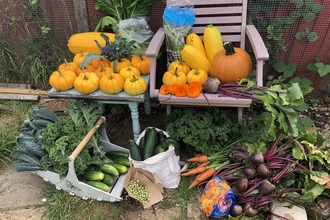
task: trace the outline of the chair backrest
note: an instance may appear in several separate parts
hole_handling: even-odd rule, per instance
[[[245,35],[247,11],[247,0],[189,0],[193,5],[196,16],[195,24],[193,27],[193,31],[199,35],[202,38],[203,33],[206,26],[210,24],[217,27],[220,31],[224,42],[229,41],[237,44],[234,45],[244,48],[245,46]]]

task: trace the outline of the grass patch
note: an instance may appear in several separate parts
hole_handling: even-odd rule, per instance
[[[83,200],[82,198],[74,196],[70,196],[67,192],[54,189],[43,193],[41,197],[47,198],[47,202],[41,206],[46,206],[47,208],[43,214],[42,219],[49,220],[58,219],[75,220],[73,219],[104,220],[108,219],[119,220],[121,214],[125,209],[126,205],[126,201],[120,202],[116,202],[112,203],[108,202],[101,202],[94,200]]]
[[[179,186],[175,190],[171,192],[171,195],[183,212],[184,213],[186,213],[187,208],[188,204],[193,204],[198,202],[199,201],[197,189],[198,188],[188,189],[191,183],[190,177],[181,177]]]
[[[10,154],[16,147],[15,139],[19,132],[24,121],[25,114],[28,114],[30,108],[31,108],[32,104],[31,102],[12,100],[5,100],[0,102],[0,159],[0,163],[4,164],[9,167],[10,161],[11,163]]]

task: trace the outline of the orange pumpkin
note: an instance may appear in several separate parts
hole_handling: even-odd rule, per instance
[[[118,74],[114,73],[110,73],[110,74],[105,75],[101,78],[100,83],[100,89],[104,92],[108,94],[114,94],[118,93],[122,91],[124,87],[124,78]]]
[[[119,73],[126,81],[126,78],[128,78],[132,76],[132,74],[136,75],[138,77],[141,75],[139,70],[135,67],[131,66],[126,67],[122,68],[120,72]]]
[[[73,58],[73,62],[75,62],[80,68],[80,65],[85,58],[86,56],[89,52],[82,52],[75,54]]]
[[[77,77],[76,78],[74,82],[74,87],[77,91],[85,94],[89,94],[97,90],[99,86],[99,79],[95,72],[85,72],[87,73],[82,73]]]
[[[187,76],[188,72],[192,69],[183,61],[176,60],[176,61],[171,62],[169,66],[168,65],[168,70],[172,70],[174,71],[177,67],[178,71],[184,72]]]
[[[63,72],[67,70],[71,70],[75,72],[76,72],[79,67],[76,63],[72,61],[71,62],[67,62],[65,59],[65,62],[59,65],[58,68],[59,71]]]
[[[61,91],[65,91],[70,89],[73,88],[75,79],[76,78],[76,74],[74,71],[70,70],[65,70],[67,71],[54,71],[51,75],[49,79],[49,82],[52,87],[57,90]]]
[[[163,78],[162,80],[164,85],[168,85],[175,84],[183,85],[186,84],[187,79],[186,74],[181,71],[177,71],[179,70],[177,69],[173,70],[168,70],[168,71],[164,73]]]
[[[83,69],[78,68],[76,71],[77,76],[78,76],[82,73],[90,72],[94,72],[95,70],[95,69],[91,64],[87,64]]]
[[[113,69],[115,73],[119,73],[122,68],[129,66],[131,62],[130,61],[130,60],[126,58],[122,58],[119,60],[115,60],[111,61],[111,66],[109,66]]]
[[[235,82],[239,81],[244,78],[248,78],[252,71],[252,61],[248,53],[244,50],[240,48],[234,47],[231,42],[226,42],[224,45],[224,50],[221,50],[216,53],[211,63],[210,76],[214,77],[219,79],[221,83],[228,83]]]
[[[109,67],[111,65],[111,61],[107,58],[106,57],[102,58],[97,58],[92,60],[90,64],[96,69],[97,69],[101,66],[105,67]]]
[[[99,68],[94,71],[98,76],[100,79],[105,75],[107,75],[111,73],[115,73],[114,72],[112,68],[108,66],[104,67],[101,65]]]
[[[199,70],[197,66],[196,68],[191,70],[191,71],[188,72],[187,77],[187,83],[190,84],[191,82],[195,82],[196,81],[200,83],[202,86],[208,79],[208,73],[205,71],[200,69]]]
[[[136,55],[132,57],[131,62],[131,66],[135,67],[139,70],[141,74],[149,74],[150,72],[150,58],[146,56],[142,55]]]

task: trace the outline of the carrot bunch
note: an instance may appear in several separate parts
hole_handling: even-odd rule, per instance
[[[195,179],[194,180],[189,187],[189,189],[201,184],[206,183],[207,180],[214,176],[219,169],[229,164],[230,163],[227,157],[227,155],[223,155],[223,154],[219,152],[209,157],[206,155],[201,154],[197,154],[193,157],[188,159],[187,162],[192,163],[197,165],[194,168],[190,169],[185,172],[182,173],[181,176],[189,176],[196,175]]]

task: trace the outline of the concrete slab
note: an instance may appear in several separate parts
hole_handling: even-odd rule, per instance
[[[17,172],[11,168],[3,166],[0,172],[0,211],[2,211],[14,209],[31,207],[42,203],[41,195],[44,190],[53,188],[55,187],[46,182],[39,176],[29,171]]]

